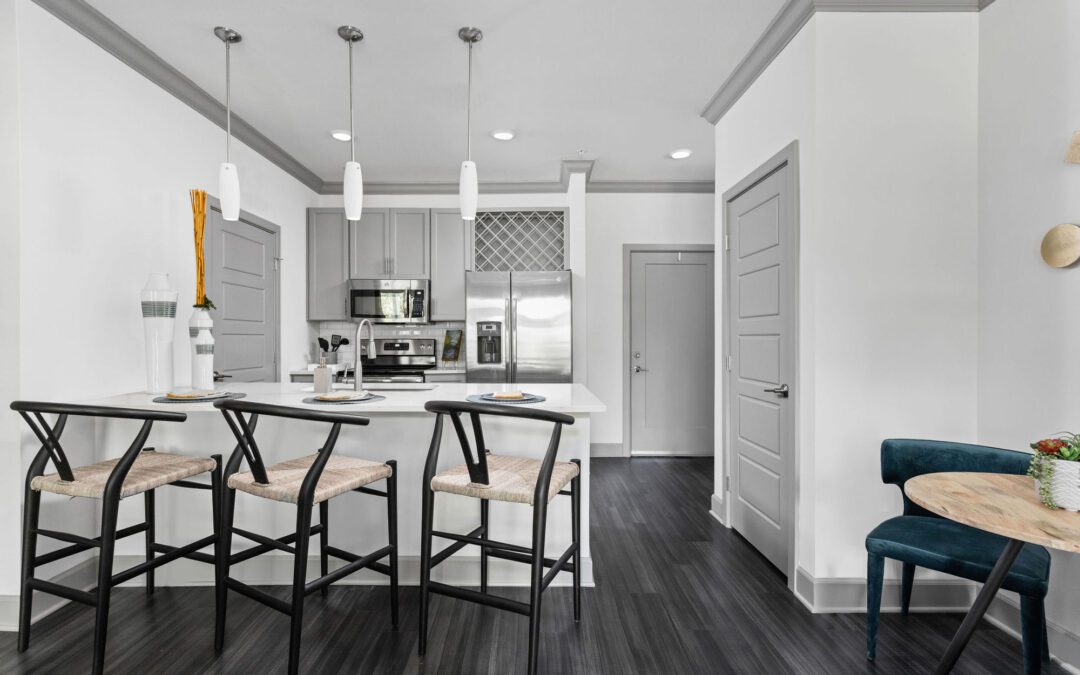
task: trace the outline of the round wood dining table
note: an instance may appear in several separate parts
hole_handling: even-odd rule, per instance
[[[920,506],[942,517],[1007,538],[1007,543],[935,671],[938,675],[950,672],[1004,580],[1025,542],[1062,550],[1080,553],[1080,514],[1048,508],[1041,503],[1037,495],[1033,479],[1027,476],[968,472],[947,472],[920,475],[907,481],[904,486],[906,496]]]

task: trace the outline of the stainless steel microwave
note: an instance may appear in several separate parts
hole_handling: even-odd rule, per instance
[[[426,280],[415,280],[355,279],[350,281],[349,300],[349,312],[353,319],[368,319],[374,323],[392,323],[396,324],[427,323],[429,319],[430,282]]]

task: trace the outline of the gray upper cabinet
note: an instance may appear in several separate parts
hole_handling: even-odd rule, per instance
[[[467,224],[461,219],[459,210],[432,210],[431,243],[431,321],[464,321],[466,315],[465,272],[469,264],[468,248],[469,240]]]
[[[308,212],[307,235],[308,301],[308,320],[348,320],[348,273],[349,229],[342,209],[310,208]]]
[[[348,277],[358,279],[371,279],[390,278],[391,271],[390,252],[391,230],[391,213],[389,209],[375,209],[365,208],[359,221],[349,221],[349,236],[347,244],[348,256]]]
[[[400,279],[430,279],[430,211],[426,209],[392,209],[390,215],[391,223],[390,234],[390,268],[391,278]]]

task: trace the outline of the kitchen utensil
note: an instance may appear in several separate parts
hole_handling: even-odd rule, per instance
[[[320,347],[323,352],[330,352],[330,346],[328,342],[325,338],[319,337],[318,339],[318,343]]]
[[[335,347],[334,351],[336,351],[342,347],[347,345],[351,343],[350,342],[349,338],[342,338],[337,347]]]
[[[341,341],[341,336],[336,334],[332,334],[330,344],[332,348],[331,352],[332,351],[337,351]]]

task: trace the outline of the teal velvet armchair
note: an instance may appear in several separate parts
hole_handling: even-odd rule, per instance
[[[904,494],[903,514],[885,521],[868,534],[865,542],[868,555],[867,578],[867,659],[874,661],[885,558],[902,561],[901,610],[906,615],[909,609],[915,570],[919,566],[979,582],[985,581],[1005,546],[1005,538],[937,516],[914,503]],[[902,488],[908,479],[922,474],[942,472],[981,472],[1022,475],[1026,473],[1030,454],[982,446],[927,440],[887,439],[881,445],[881,470],[883,482]],[[1044,547],[1026,543],[1001,587],[1021,595],[1021,608],[1024,669],[1027,675],[1041,672],[1041,665],[1048,660],[1044,602],[1048,587],[1050,556]]]

